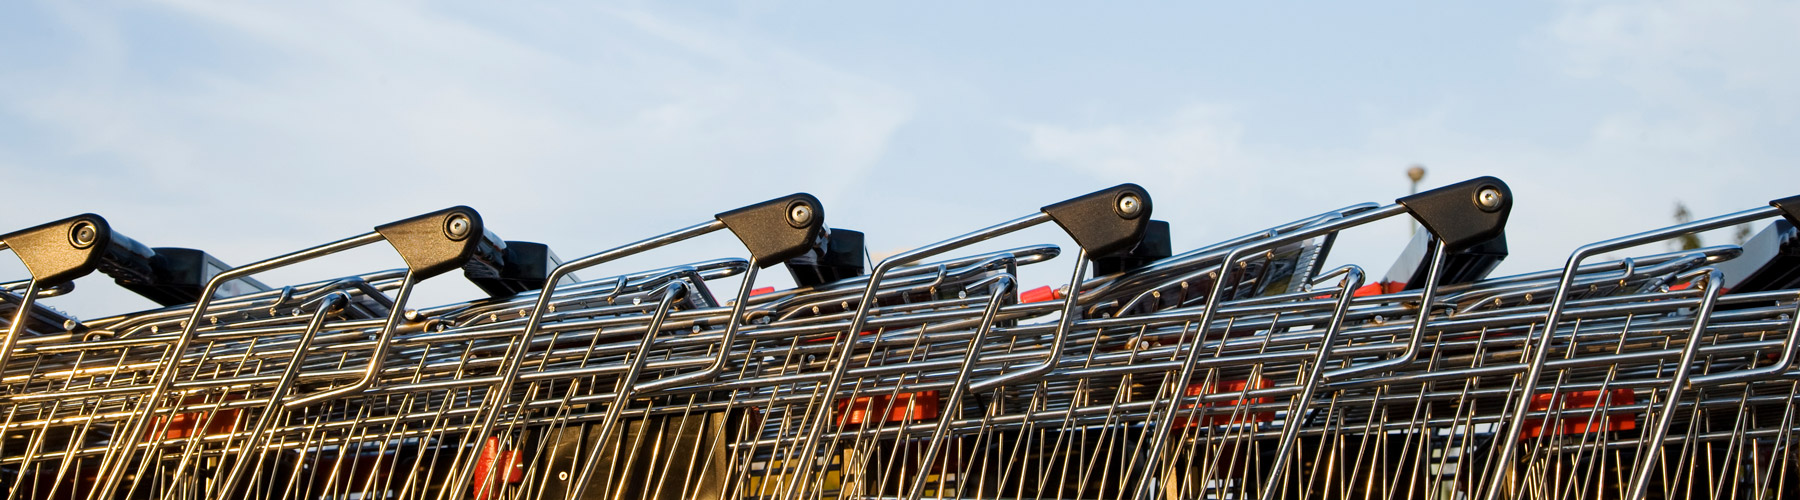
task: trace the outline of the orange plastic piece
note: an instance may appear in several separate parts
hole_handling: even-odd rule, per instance
[[[1685,282],[1668,286],[1669,291],[1678,291],[1685,290],[1692,287],[1693,282]],[[1729,293],[1729,289],[1721,289],[1719,293],[1724,294]]]
[[[1177,416],[1173,422],[1176,427],[1189,427],[1199,425],[1215,426],[1272,421],[1274,417],[1274,411],[1248,413],[1226,411],[1212,411],[1197,422],[1190,422],[1185,414]],[[1183,393],[1187,396],[1197,396],[1226,393],[1242,393],[1250,383],[1246,380],[1230,380],[1217,383],[1216,388],[1203,384],[1190,384]],[[1214,406],[1220,408],[1234,407],[1240,405],[1254,405],[1270,403],[1273,399],[1265,397],[1257,397],[1246,400],[1231,400],[1217,405],[1201,403],[1201,406]],[[1268,379],[1260,379],[1253,389],[1266,389],[1273,385]],[[1195,405],[1184,405],[1183,410],[1193,409]]]
[[[1370,296],[1397,293],[1405,290],[1406,283],[1400,282],[1379,282],[1358,287],[1353,293],[1353,296],[1358,297]]]
[[[765,287],[757,288],[751,290],[750,295],[753,296],[774,292],[776,290],[774,286]]]
[[[490,436],[484,445],[473,472],[472,494],[476,500],[485,500],[501,484],[516,484],[522,482],[524,475],[524,466],[521,450],[501,449],[499,436]],[[493,480],[494,484],[489,484],[489,475],[498,470],[503,471],[501,476]]]
[[[1058,290],[1049,286],[1043,286],[1025,291],[1020,293],[1020,303],[1031,303],[1058,300],[1063,298],[1062,293]]]
[[[177,414],[167,418],[167,428],[163,430],[163,439],[179,439],[199,435],[203,436],[235,432],[241,410],[233,409],[218,411],[208,420],[209,412],[194,412]],[[157,417],[146,431],[146,439],[155,440],[156,433],[164,424],[164,417]],[[191,396],[183,400],[183,404],[207,403],[205,396]],[[244,399],[239,394],[228,395],[219,402]],[[205,428],[199,428],[204,422]]]
[[[1596,421],[1591,414],[1562,417],[1555,431],[1558,435],[1619,431],[1636,429],[1636,413],[1611,412]],[[1562,394],[1562,409],[1592,409],[1601,403],[1602,391],[1577,391]],[[1611,394],[1606,406],[1635,404],[1635,392],[1628,387],[1605,391]],[[1528,419],[1524,423],[1520,438],[1525,439],[1538,437],[1543,433],[1545,425],[1544,419]],[[1550,410],[1551,394],[1535,394],[1530,404],[1530,411]]]
[[[859,426],[870,421],[871,416],[886,410],[883,423],[897,423],[936,419],[940,413],[940,402],[937,390],[917,392],[903,392],[890,396],[885,394],[856,397],[853,403],[846,399],[839,399],[835,404],[839,427]]]

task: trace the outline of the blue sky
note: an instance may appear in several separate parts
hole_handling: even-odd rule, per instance
[[[0,6],[0,167],[12,202],[0,217],[7,230],[92,210],[121,231],[154,246],[190,246],[240,264],[363,232],[375,224],[455,204],[471,204],[503,238],[546,242],[566,257],[583,255],[703,220],[718,211],[798,190],[821,196],[833,226],[865,230],[877,254],[909,248],[1024,214],[1051,202],[1123,181],[1145,184],[1156,199],[1157,217],[1173,222],[1176,246],[1192,247],[1339,206],[1404,195],[1406,165],[1425,164],[1427,187],[1485,174],[1505,178],[1517,195],[1507,273],[1552,267],[1582,243],[1665,225],[1677,200],[1701,215],[1740,210],[1799,192],[1800,3],[1774,1],[1238,3],[1141,4],[1030,2],[863,4],[820,2],[607,3],[323,2],[298,5],[177,0],[141,3],[8,3]],[[1332,255],[1382,274],[1404,243],[1407,226],[1394,222],[1351,233]],[[91,278],[78,293],[52,304],[87,318],[146,304]],[[373,249],[271,277],[282,282],[399,265],[389,250]],[[723,236],[622,263],[616,271],[741,253]],[[473,290],[445,279],[426,288],[425,300],[452,300]],[[1067,241],[1046,227],[994,246]],[[1067,262],[1026,276],[1027,285],[1060,284]],[[0,259],[4,276],[24,276],[12,259]]]

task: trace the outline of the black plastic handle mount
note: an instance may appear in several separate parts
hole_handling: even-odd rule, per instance
[[[1456,252],[1493,239],[1503,233],[1512,205],[1512,194],[1506,184],[1497,177],[1483,176],[1397,199],[1397,203],[1403,205],[1431,234],[1444,241],[1449,251]]]
[[[378,226],[374,229],[394,247],[401,256],[416,279],[422,280],[462,267],[473,255],[478,245],[487,239],[482,219],[475,210],[466,206],[457,206]]]
[[[754,258],[759,267],[766,268],[808,252],[819,237],[824,227],[825,215],[822,205],[816,197],[806,193],[798,193],[717,214],[716,218],[741,240]]]
[[[1042,211],[1048,215],[1070,235],[1075,242],[1087,252],[1090,258],[1103,257],[1132,248],[1138,243],[1151,218],[1152,204],[1149,194],[1139,185],[1127,183],[1043,207]]]
[[[13,232],[0,237],[17,255],[40,286],[53,286],[88,275],[98,268],[112,243],[113,233],[106,220],[95,214],[87,213]]]
[[[1770,201],[1770,205],[1780,209],[1783,213],[1784,217],[1788,219],[1790,223],[1800,227],[1800,195],[1789,197]]]

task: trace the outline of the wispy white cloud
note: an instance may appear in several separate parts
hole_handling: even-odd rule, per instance
[[[1724,1],[1670,0],[1649,2],[1582,1],[1565,3],[1560,16],[1549,28],[1559,53],[1567,58],[1567,70],[1581,77],[1615,80],[1671,106],[1707,105],[1722,89],[1777,108],[1783,115],[1791,117],[1800,101],[1800,66],[1788,63],[1793,59],[1793,48],[1800,45],[1800,3],[1776,0],[1744,0]],[[1700,103],[1686,102],[1690,99],[1703,99]]]
[[[1617,105],[1537,117],[1588,132],[1558,145],[1495,133],[1492,121],[1507,104],[1472,96],[1381,113],[1340,148],[1268,140],[1276,131],[1255,127],[1242,117],[1259,112],[1254,106],[1190,105],[1150,118],[1079,123],[1027,122],[1023,153],[1102,178],[1152,179],[1159,211],[1176,222],[1177,240],[1196,245],[1304,214],[1293,206],[1321,209],[1354,201],[1389,202],[1406,189],[1401,170],[1415,161],[1430,166],[1426,188],[1485,174],[1507,179],[1519,199],[1508,236],[1514,252],[1502,272],[1521,272],[1559,265],[1568,252],[1581,244],[1669,224],[1677,199],[1705,215],[1752,208],[1800,187],[1800,169],[1790,168],[1799,148],[1780,138],[1797,132],[1786,107],[1800,92],[1800,67],[1783,63],[1792,47],[1800,46],[1800,7],[1788,2],[1569,3],[1526,43],[1562,72],[1551,77],[1593,84],[1620,97]],[[1333,260],[1384,268],[1405,240],[1405,225],[1386,224],[1341,242]],[[1320,143],[1343,143],[1343,137],[1317,137]]]
[[[1027,153],[1036,158],[1065,164],[1100,176],[1130,179],[1165,179],[1181,183],[1200,178],[1212,181],[1243,176],[1233,175],[1253,162],[1243,149],[1243,125],[1237,122],[1225,111],[1211,107],[1190,104],[1153,123],[1139,124],[1105,124],[1090,128],[1076,128],[1047,124],[1027,124],[1023,127],[1028,136]]]
[[[568,253],[591,251],[674,228],[664,211],[697,218],[744,203],[805,189],[833,202],[884,153],[890,136],[912,115],[912,97],[900,89],[825,64],[750,34],[711,29],[707,21],[635,8],[574,6],[558,9],[353,2],[295,5],[173,0],[150,6],[83,9],[54,5],[52,22],[73,41],[42,48],[76,63],[0,68],[0,116],[34,132],[32,140],[0,138],[0,166],[11,180],[13,209],[0,216],[0,226],[21,227],[83,211],[98,212],[152,245],[199,246],[237,263],[303,248],[393,218],[456,204],[475,205],[503,237],[546,241]],[[335,266],[337,270],[397,264],[375,254]],[[198,53],[162,53],[156,48],[173,37]],[[663,261],[731,254],[701,247]]]

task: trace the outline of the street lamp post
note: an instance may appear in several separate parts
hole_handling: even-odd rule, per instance
[[[1425,174],[1425,170],[1422,165],[1414,164],[1405,171],[1411,182],[1409,190],[1409,195],[1417,193],[1417,187]],[[1409,224],[1410,234],[1415,235],[1419,226],[1416,220]]]

